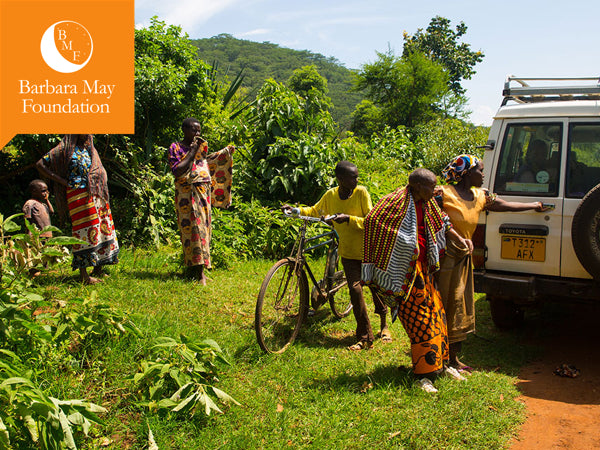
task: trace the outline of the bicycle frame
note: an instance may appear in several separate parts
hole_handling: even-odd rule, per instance
[[[277,261],[269,270],[261,285],[256,304],[254,325],[258,343],[266,353],[282,353],[295,339],[305,318],[327,301],[330,305],[333,313],[338,319],[346,318],[353,306],[346,296],[338,296],[334,294],[347,284],[343,271],[338,270],[337,250],[339,241],[338,233],[325,221],[336,217],[332,216],[327,219],[300,216],[295,216],[303,221],[290,256]],[[322,247],[327,248],[327,258],[323,279],[318,281],[309,265],[307,253]],[[327,224],[331,229],[312,237],[306,237],[308,222],[319,222]],[[309,277],[314,287],[312,292],[309,287]]]
[[[331,227],[324,219],[307,216],[295,216],[303,221],[300,230],[299,237],[295,244],[290,256],[296,262],[295,270],[298,271],[305,267],[312,283],[315,287],[321,297],[326,299],[329,293],[330,286],[332,285],[332,272],[329,267],[330,261],[329,257],[333,251],[337,250],[339,239],[337,232],[333,228],[329,231],[320,234],[316,236],[307,238],[306,235],[307,224],[310,222],[317,222],[324,223],[328,226]],[[313,273],[305,257],[305,253],[325,246],[329,246],[327,255],[327,259],[324,276],[327,281],[327,288],[325,293]],[[309,247],[305,248],[305,244],[323,239],[324,237],[329,239],[317,243]]]

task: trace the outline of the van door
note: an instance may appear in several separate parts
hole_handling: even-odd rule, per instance
[[[560,275],[563,196],[564,189],[560,170],[566,131],[565,120],[514,120],[506,121],[501,132],[501,145],[495,150],[498,154],[491,172],[490,190],[507,202],[531,202],[540,201],[553,206],[552,210],[542,213],[534,211],[518,212],[489,212],[486,219],[486,234],[487,260],[485,264],[486,269],[556,276]]]

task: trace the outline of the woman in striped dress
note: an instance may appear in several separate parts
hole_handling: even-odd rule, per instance
[[[86,243],[73,246],[73,257],[72,266],[74,270],[79,269],[82,281],[87,284],[94,284],[101,281],[98,277],[104,274],[102,267],[108,264],[116,264],[118,260],[119,248],[109,203],[107,176],[93,143],[93,134],[70,134],[64,136],[58,145],[38,161],[36,165],[41,174],[52,180],[55,186],[55,199],[58,212],[64,217],[68,211],[72,224],[73,235]],[[92,276],[87,272],[87,267],[93,267]]]

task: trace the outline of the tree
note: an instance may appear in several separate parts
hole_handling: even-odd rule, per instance
[[[331,111],[333,118],[339,125],[347,127],[350,121],[350,115],[354,107],[363,98],[359,92],[349,92],[352,86],[352,71],[343,66],[338,60],[305,50],[301,51],[285,48],[269,42],[254,42],[234,38],[230,35],[222,34],[211,38],[195,40],[191,42],[199,48],[199,53],[204,61],[211,63],[217,61],[219,65],[233,73],[238,72],[241,68],[245,69],[244,85],[252,95],[252,100],[267,78],[272,78],[279,82],[287,82],[295,69],[310,65],[314,65],[318,71],[327,81],[328,95],[335,106]]]
[[[135,30],[135,68],[136,142],[149,153],[156,142],[166,146],[178,133],[181,121],[188,116],[193,116],[200,108],[201,103],[210,99],[212,93],[207,75],[210,66],[199,60],[196,47],[191,44],[187,36],[180,27],[166,24],[154,17],[149,27]]]
[[[440,16],[436,16],[431,21],[425,32],[420,28],[412,37],[404,31],[404,43],[403,56],[407,56],[414,53],[423,53],[430,59],[441,64],[447,69],[449,76],[449,86],[456,95],[464,95],[465,90],[460,83],[463,79],[470,79],[475,73],[474,66],[483,60],[484,54],[480,51],[473,52],[468,43],[459,43],[459,39],[466,34],[467,28],[463,21],[457,25],[455,31],[450,28],[450,20]]]
[[[358,136],[363,137],[369,137],[374,133],[383,129],[385,125],[382,119],[382,113],[381,108],[377,107],[371,100],[362,100],[356,107],[352,114],[351,130]]]
[[[237,190],[247,198],[255,197],[268,200],[314,202],[333,183],[333,166],[341,157],[338,145],[335,141],[337,137],[334,121],[325,107],[319,105],[328,102],[328,98],[311,86],[307,99],[303,97],[284,85],[269,78],[259,92],[256,100],[246,117],[253,132],[249,144],[243,173],[239,173],[243,187]]]
[[[314,65],[310,65],[295,70],[288,80],[287,84],[289,88],[299,96],[304,99],[304,108],[306,113],[312,116],[321,114],[330,110],[332,106],[331,100],[328,96],[328,91],[327,80],[321,76]]]
[[[310,114],[318,114],[330,110],[332,106],[331,100],[328,96],[328,89],[327,80],[318,73],[316,66],[310,65],[295,70],[288,80],[287,84],[290,89],[305,100],[305,110]]]
[[[356,76],[356,89],[364,90],[366,97],[381,109],[383,124],[395,128],[400,125],[411,127],[428,121],[436,116],[438,103],[448,91],[447,82],[447,74],[441,65],[429,59],[421,53],[415,52],[399,58],[390,50],[386,53],[378,53],[379,59],[373,63],[364,65],[362,69]]]
[[[297,94],[305,98],[309,97],[311,95],[317,95],[326,96],[328,93],[328,89],[327,80],[320,75],[315,65],[309,65],[294,70],[287,82],[288,87]]]

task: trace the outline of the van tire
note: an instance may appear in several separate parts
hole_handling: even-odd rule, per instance
[[[522,325],[524,318],[524,312],[514,302],[507,298],[496,296],[492,296],[488,294],[487,297],[490,303],[490,308],[492,320],[497,328],[502,329],[513,329]]]
[[[575,212],[572,223],[571,234],[573,246],[578,259],[583,266],[595,280],[600,280],[600,184],[598,184],[586,194]]]

